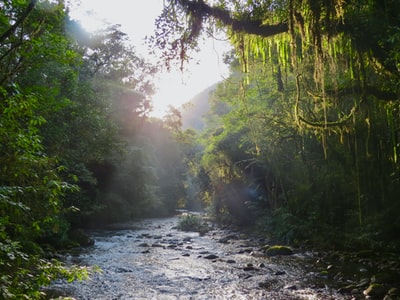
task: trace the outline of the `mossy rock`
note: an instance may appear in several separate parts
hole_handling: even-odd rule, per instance
[[[366,296],[373,297],[373,298],[378,297],[382,297],[386,294],[386,290],[384,286],[382,284],[376,283],[372,283],[374,284],[370,284],[369,287],[362,293]]]
[[[272,246],[268,247],[265,251],[266,255],[270,256],[285,255],[292,255],[293,253],[292,249],[291,248],[287,246],[275,245],[276,246]]]

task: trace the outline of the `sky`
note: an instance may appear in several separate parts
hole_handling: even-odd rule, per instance
[[[94,31],[105,26],[103,21],[113,24],[120,24],[122,31],[128,35],[138,54],[145,58],[151,59],[148,54],[148,49],[144,42],[144,38],[153,34],[154,28],[154,21],[161,12],[163,7],[163,0],[69,0],[67,3],[70,9],[70,14],[72,18],[80,22],[85,29],[89,31]],[[164,72],[158,75],[155,81],[156,93],[153,97],[153,105],[154,109],[152,116],[159,117],[163,116],[169,105],[178,107],[187,102],[194,96],[215,83],[220,81],[229,74],[228,67],[222,63],[223,54],[229,47],[227,42],[208,39],[201,47],[201,51],[196,57],[197,62],[189,63],[188,68],[189,72],[182,73],[178,70],[174,70],[169,73]]]

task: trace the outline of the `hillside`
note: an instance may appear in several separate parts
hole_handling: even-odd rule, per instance
[[[197,130],[202,130],[204,127],[204,115],[208,112],[209,108],[209,98],[210,94],[216,89],[217,84],[214,84],[198,94],[191,99],[186,103],[180,109],[182,116],[182,124],[183,130],[190,128]]]

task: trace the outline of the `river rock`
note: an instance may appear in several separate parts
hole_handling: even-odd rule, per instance
[[[218,242],[221,243],[225,244],[229,243],[229,240],[236,240],[238,239],[237,235],[231,234],[229,235],[228,235],[219,239]]]
[[[225,238],[227,237],[223,237],[219,239],[218,242],[224,244],[228,244],[229,243],[229,239]]]
[[[210,254],[203,257],[206,259],[213,260],[213,259],[217,259],[218,257],[218,256],[214,254]]]
[[[287,285],[286,286],[285,284],[284,289],[291,290],[297,290],[297,286],[294,284],[289,284]]]
[[[118,273],[125,273],[132,272],[132,270],[124,267],[120,267],[116,269],[115,272]]]
[[[385,300],[399,300],[400,298],[399,296],[393,296],[387,295],[382,299]]]
[[[345,286],[338,289],[338,292],[343,294],[348,293],[349,293],[353,290],[357,288],[355,285],[351,284],[346,286]]]
[[[400,291],[396,288],[390,288],[383,300],[399,300],[400,298]]]
[[[391,296],[400,296],[400,290],[397,288],[391,288],[390,290],[389,288],[388,295]]]
[[[377,283],[373,283],[369,285],[369,286],[365,291],[364,289],[363,294],[372,298],[378,298],[382,299],[386,293],[386,290],[382,284]]]
[[[368,278],[363,278],[363,280],[362,278],[356,286],[358,288],[363,288],[367,287],[370,283],[370,279]]]
[[[266,255],[270,256],[285,255],[292,255],[293,253],[292,249],[290,247],[278,245],[277,245],[269,247],[265,251]]]
[[[252,251],[250,254],[251,256],[256,257],[264,257],[265,255],[263,252],[259,251]]]
[[[248,253],[248,254],[252,252],[253,252],[253,248],[247,248],[245,249],[239,250],[238,253],[241,254]]]
[[[245,271],[251,271],[256,270],[254,266],[252,266],[254,265],[250,263],[246,265],[243,269]]]
[[[286,272],[284,271],[277,271],[273,274],[277,276],[278,276],[286,274]]]

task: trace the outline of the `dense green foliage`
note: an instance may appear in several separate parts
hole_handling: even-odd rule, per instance
[[[184,188],[181,179],[185,172],[177,167],[182,165],[181,149],[176,142],[176,134],[161,121],[152,121],[146,116],[151,108],[150,97],[153,91],[151,80],[156,68],[137,56],[118,26],[112,26],[89,35],[69,18],[63,1],[20,1],[9,0],[0,2],[0,249],[0,299],[37,299],[43,296],[39,289],[58,277],[65,277],[69,280],[86,278],[89,270],[63,264],[52,259],[52,254],[60,248],[66,248],[89,243],[79,228],[150,215],[165,215],[174,212]]]
[[[191,50],[196,50],[202,32],[215,33],[222,29],[227,31],[235,52],[225,58],[232,65],[232,76],[220,84],[212,99],[212,109],[203,138],[203,154],[194,161],[198,184],[202,186],[202,200],[212,206],[218,217],[246,223],[256,220],[262,230],[289,242],[308,242],[329,247],[398,247],[399,216],[400,168],[398,156],[400,126],[399,105],[399,42],[400,6],[398,1],[312,1],[208,1],[170,0],[158,21],[158,28],[151,42],[163,50],[162,54],[167,64],[184,63],[189,58]],[[162,30],[169,23],[175,24],[175,31]],[[179,18],[183,13],[187,19]]]

